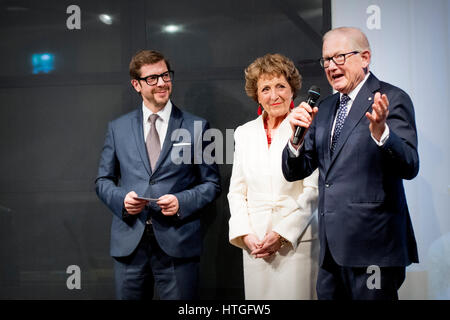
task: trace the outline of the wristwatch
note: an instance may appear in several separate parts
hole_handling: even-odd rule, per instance
[[[285,238],[280,235],[279,240],[281,247],[288,243],[289,243],[289,241],[285,239]]]

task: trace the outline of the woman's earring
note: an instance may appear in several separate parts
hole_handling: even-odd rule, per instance
[[[296,107],[295,106],[293,99],[290,104],[290,108],[291,110]]]
[[[261,104],[258,104],[258,110],[257,111],[258,115],[261,115],[262,113],[262,108]]]

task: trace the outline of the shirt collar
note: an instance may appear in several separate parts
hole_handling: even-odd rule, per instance
[[[172,104],[170,98],[167,103],[164,107],[164,108],[157,112],[158,116],[163,120],[161,121],[167,122],[169,121],[172,108]],[[143,115],[143,119],[145,123],[146,122],[151,114],[153,114],[153,112],[145,106],[144,101],[142,104]]]
[[[367,80],[370,74],[370,72],[368,72],[366,76],[364,78],[348,95],[350,97],[351,101],[354,101],[357,95],[364,84]],[[340,93],[340,98],[342,98],[343,93]]]

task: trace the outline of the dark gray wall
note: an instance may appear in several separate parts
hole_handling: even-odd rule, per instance
[[[95,195],[94,181],[107,123],[121,114],[140,106],[140,100],[129,85],[128,64],[133,53],[143,48],[160,50],[169,58],[176,73],[172,101],[182,108],[209,120],[212,127],[220,129],[225,136],[225,129],[233,129],[257,116],[255,103],[245,95],[243,69],[256,58],[270,52],[279,52],[293,59],[305,79],[296,103],[300,102],[311,84],[319,85],[325,95],[330,91],[322,70],[317,63],[308,63],[310,59],[318,59],[321,54],[321,34],[330,28],[330,2],[318,0],[298,1],[294,0],[166,1],[160,3],[148,0],[60,1],[17,1],[0,1],[0,260],[0,299],[114,299],[112,260],[109,255],[109,234],[111,214]],[[226,197],[232,164],[220,164],[223,193],[211,207],[205,219],[205,250],[202,257],[201,294],[204,299],[243,299],[242,252],[228,243],[228,227],[229,211]],[[54,70],[48,73],[33,74],[31,59],[33,53],[54,53]],[[68,30],[66,9],[71,3],[81,7],[81,30]],[[81,290],[69,290],[66,286],[68,265],[78,265],[81,269]],[[182,33],[169,34],[161,31],[166,24],[183,25]],[[102,12],[112,15],[113,23],[107,26],[97,18]]]

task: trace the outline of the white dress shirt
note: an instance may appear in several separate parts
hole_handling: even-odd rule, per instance
[[[360,90],[367,80],[370,74],[369,72],[365,77],[348,95],[350,99],[347,104],[347,114],[345,115],[348,115],[352,106],[353,102],[356,98]],[[374,138],[372,134],[371,135],[371,136],[375,143],[379,146],[383,146],[386,141],[389,137],[389,128],[387,124],[386,125],[385,129],[380,139],[380,141],[378,141]],[[299,153],[299,151],[303,143],[296,149],[295,148],[292,144],[291,140],[289,140],[289,148],[294,155],[298,157]],[[337,116],[336,118],[336,114],[333,122],[333,126],[331,131],[330,140],[332,139],[335,127]],[[340,94],[340,98],[341,100],[343,94],[341,92]]]
[[[160,145],[162,149],[162,147],[164,142],[168,127],[168,125],[172,108],[172,104],[170,98],[164,108],[157,112],[158,117],[155,123],[156,129],[158,133],[160,141]],[[151,123],[148,120],[150,116],[154,113],[144,105],[144,101],[142,105],[143,115],[143,119],[144,139],[146,140],[151,127]]]

